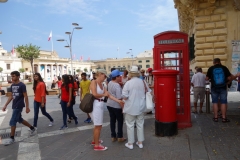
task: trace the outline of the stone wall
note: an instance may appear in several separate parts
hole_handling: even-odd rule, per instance
[[[232,57],[232,40],[240,40],[240,1],[234,0],[174,0],[175,4],[175,8],[179,11],[178,12],[180,31],[184,32],[191,36],[194,34],[195,42],[195,59],[190,63],[192,66],[197,66],[202,67],[205,73],[209,67],[213,65],[213,58],[221,58],[222,64],[227,66],[231,71],[232,65],[231,61]]]
[[[193,31],[195,34],[195,57],[196,55],[195,61],[195,65],[203,68],[203,71],[206,72],[209,67],[212,66],[213,62],[212,60],[215,58],[220,58],[222,62],[223,65],[226,65],[226,62],[229,56],[228,57],[227,48],[227,35],[228,31],[227,26],[227,0],[216,1],[215,6],[216,7],[214,10],[208,9],[213,6],[212,5],[211,3],[204,2],[200,2],[199,5],[199,11],[198,11],[195,19],[194,20],[194,26]]]

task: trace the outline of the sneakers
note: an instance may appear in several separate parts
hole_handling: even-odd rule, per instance
[[[53,121],[49,123],[49,127],[53,126],[54,121]]]
[[[16,140],[11,138],[3,145],[7,146],[13,144],[15,141]]]
[[[98,146],[94,146],[94,150],[97,151],[104,151],[108,149],[107,147],[100,145]]]
[[[30,130],[30,134],[31,136],[35,134],[36,134],[37,130],[37,128],[35,126],[34,129]]]
[[[99,143],[102,144],[103,142],[103,140],[99,140]],[[91,142],[91,145],[95,145],[95,142]]]
[[[64,130],[69,128],[65,125],[64,125],[58,130]]]
[[[83,122],[87,123],[91,123],[91,121],[92,123],[91,118],[88,118]]]
[[[75,125],[79,124],[78,123],[78,118],[76,116],[75,121]]]
[[[141,148],[143,148],[143,144],[139,144],[137,141],[136,144],[139,148],[143,149]]]
[[[130,149],[133,149],[133,145],[128,145],[130,144],[126,143],[125,146]]]

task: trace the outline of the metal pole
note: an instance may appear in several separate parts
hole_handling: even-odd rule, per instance
[[[208,88],[206,88],[206,113],[210,113],[210,89]]]
[[[73,70],[72,57],[72,34],[69,34],[69,39],[70,43],[69,48],[70,46],[70,51],[71,65],[71,75],[73,75]],[[73,32],[72,31],[72,33],[73,33]]]

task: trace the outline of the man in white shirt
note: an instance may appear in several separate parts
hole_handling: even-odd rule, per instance
[[[197,69],[197,73],[193,75],[191,82],[192,88],[193,86],[194,98],[194,109],[193,113],[197,114],[197,104],[199,98],[200,100],[200,106],[199,113],[203,113],[202,108],[205,97],[205,88],[206,80],[205,82],[206,76],[206,75],[202,73],[202,68],[198,67]]]

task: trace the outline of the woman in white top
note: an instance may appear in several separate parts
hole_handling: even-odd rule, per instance
[[[146,88],[143,80],[139,78],[140,74],[137,66],[132,66],[129,75],[131,79],[125,83],[122,93],[122,96],[125,101],[125,104],[123,109],[123,113],[125,113],[125,118],[127,129],[128,141],[129,142],[124,145],[129,149],[133,149],[133,144],[135,140],[134,135],[134,124],[136,121],[137,132],[138,142],[135,143],[140,147],[138,148],[143,148],[143,144],[142,143],[144,140],[144,113],[146,109],[146,104],[145,93],[147,89]]]
[[[122,82],[122,86],[129,80],[128,73],[127,69],[126,71],[125,69],[122,76],[121,84]]]
[[[91,144],[94,145],[94,150],[98,151],[102,151],[107,150],[107,147],[101,145],[102,142],[103,144],[103,141],[98,138],[100,138],[100,134],[103,122],[104,104],[104,97],[108,97],[122,105],[124,104],[123,101],[120,100],[115,98],[116,97],[111,96],[103,86],[103,84],[102,84],[107,77],[107,73],[106,70],[102,69],[99,69],[96,74],[96,80],[92,80],[90,87],[91,92],[95,98],[93,105],[93,110],[91,114],[90,112],[90,115],[93,121],[94,125],[93,136],[93,140]]]

